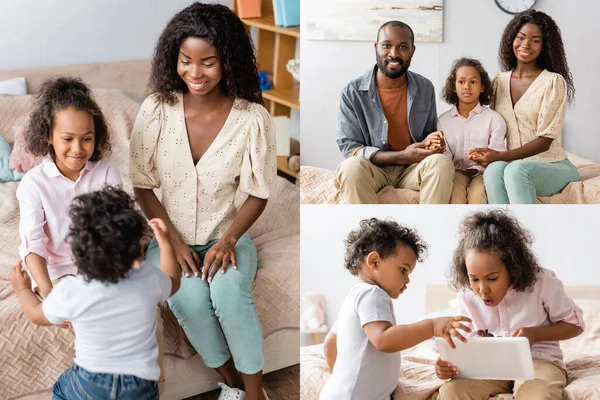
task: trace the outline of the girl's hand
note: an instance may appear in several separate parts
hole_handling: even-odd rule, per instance
[[[442,360],[439,357],[435,365],[435,371],[438,378],[444,380],[450,379],[459,374],[459,372],[454,365],[447,361]]]
[[[221,269],[221,273],[225,273],[225,272],[230,261],[234,269],[237,269],[237,265],[235,247],[237,240],[231,237],[224,236],[205,254],[202,270],[202,278],[203,280],[208,278],[208,282],[211,282],[213,277],[219,268]]]
[[[452,349],[456,347],[451,337],[452,335],[466,344],[467,340],[457,329],[467,332],[471,332],[472,329],[460,322],[466,322],[471,323],[472,321],[468,317],[460,316],[456,316],[454,317],[446,317],[436,318],[432,320],[433,324],[433,335],[439,337],[444,338]]]
[[[500,152],[489,148],[476,148],[468,150],[468,159],[474,161],[485,168],[491,163],[500,160]]]
[[[31,280],[28,274],[23,269],[21,261],[14,265],[9,274],[9,279],[14,292],[17,293],[23,290],[31,290]]]
[[[192,274],[197,277],[200,273],[201,260],[197,253],[192,250],[183,240],[180,235],[172,231],[171,232],[170,241],[171,241],[177,261],[186,278],[189,278]]]
[[[511,336],[514,337],[526,337],[529,341],[530,347],[536,342],[534,330],[531,328],[519,328],[513,332]]]

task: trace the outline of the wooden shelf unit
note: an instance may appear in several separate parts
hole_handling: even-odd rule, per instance
[[[261,18],[241,19],[246,25],[257,29],[256,44],[258,71],[273,73],[270,77],[273,83],[272,89],[263,92],[266,106],[272,116],[290,115],[291,109],[300,110],[300,93],[299,84],[287,70],[286,65],[289,60],[295,58],[298,41],[300,37],[300,26],[286,28],[275,25],[272,0],[261,0]],[[237,13],[237,0],[232,0],[233,10]]]

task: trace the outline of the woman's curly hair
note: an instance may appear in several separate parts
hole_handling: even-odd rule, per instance
[[[532,243],[532,236],[525,228],[520,225],[516,218],[505,211],[500,209],[476,212],[464,218],[459,227],[460,235],[459,244],[454,253],[450,274],[453,287],[457,290],[470,287],[465,259],[468,252],[473,251],[499,254],[502,262],[505,266],[510,277],[512,286],[517,291],[523,291],[534,284],[537,280],[537,275],[540,270],[537,260],[530,247]]]
[[[110,154],[111,149],[109,129],[103,114],[93,97],[90,89],[80,78],[68,77],[59,77],[52,79],[46,80],[42,85],[36,99],[34,111],[31,113],[25,137],[28,151],[37,156],[44,156],[48,154],[54,159],[55,155],[53,147],[49,142],[52,137],[55,116],[59,111],[70,108],[86,112],[93,116],[95,144],[94,151],[89,161],[99,161],[104,156]]]
[[[403,244],[410,247],[417,256],[418,262],[424,259],[428,245],[413,229],[403,226],[392,220],[382,220],[375,218],[361,220],[359,228],[352,231],[345,240],[346,251],[345,258],[345,268],[349,270],[353,275],[357,275],[365,258],[370,252],[375,251],[384,259],[395,254],[399,244]]]
[[[517,64],[517,59],[513,49],[513,43],[519,31],[527,23],[538,25],[542,33],[542,50],[537,59],[537,65],[541,68],[561,75],[565,80],[567,84],[568,99],[569,105],[573,102],[575,94],[575,89],[572,75],[569,68],[567,61],[560,29],[554,20],[547,14],[532,9],[516,15],[505,28],[501,39],[499,51],[499,57],[500,67],[502,71],[508,71],[514,69]]]
[[[260,89],[259,78],[253,42],[245,25],[228,7],[217,4],[205,4],[196,2],[176,14],[168,23],[159,38],[154,52],[151,75],[148,86],[148,93],[156,93],[159,100],[170,105],[175,104],[176,98],[173,92],[185,93],[189,89],[177,72],[177,66],[180,48],[183,41],[189,37],[197,37],[205,40],[216,48],[222,67],[221,90],[228,96],[241,98],[251,102],[263,104],[262,93]]]
[[[107,187],[103,190],[80,195],[74,199],[69,210],[71,222],[68,238],[79,273],[83,275],[87,281],[96,280],[105,283],[116,283],[127,276],[132,267],[134,261],[142,255],[141,240],[147,232],[146,222],[142,214],[134,209],[134,200],[124,191],[115,187]]]
[[[454,62],[449,75],[442,90],[442,99],[447,103],[457,106],[459,101],[456,91],[456,75],[459,68],[466,66],[473,67],[479,72],[484,91],[479,96],[479,102],[483,105],[489,105],[490,103],[492,91],[492,85],[488,74],[480,62],[477,60],[469,58],[460,58]]]

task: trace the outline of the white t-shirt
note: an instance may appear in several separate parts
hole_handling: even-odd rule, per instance
[[[45,316],[52,324],[59,324],[65,321],[71,321],[75,334],[75,364],[92,372],[131,375],[148,380],[158,380],[160,373],[158,362],[158,349],[156,339],[156,306],[169,297],[171,290],[171,279],[149,262],[144,261],[140,269],[132,269],[126,278],[115,284],[105,284],[98,281],[85,282],[83,276],[67,276],[56,285],[42,304]]]
[[[353,286],[343,303],[339,313],[338,318],[331,330],[337,335],[337,357],[332,374],[320,394],[320,400],[389,400],[397,385],[400,376],[401,352],[387,353],[377,350],[369,340],[363,328],[365,324],[377,321],[387,321],[395,325],[396,323],[391,299],[387,293],[377,286],[361,282]]]

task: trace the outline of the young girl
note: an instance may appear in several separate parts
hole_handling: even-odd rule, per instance
[[[20,208],[20,234],[21,238],[20,257],[33,282],[33,288],[42,299],[48,295],[57,281],[66,275],[77,275],[77,268],[66,240],[70,220],[67,214],[68,207],[74,197],[80,194],[102,189],[106,185],[121,185],[121,178],[117,168],[102,158],[110,152],[109,132],[103,114],[91,95],[91,91],[81,80],[72,78],[59,78],[45,81],[38,96],[35,109],[31,114],[26,136],[27,148],[32,154],[46,156],[43,162],[25,174],[16,192]]]
[[[351,232],[346,240],[345,267],[360,280],[352,287],[341,308],[337,320],[325,340],[324,348],[326,360],[333,373],[320,394],[320,400],[338,399],[353,400],[390,400],[400,377],[400,352],[434,336],[444,337],[453,348],[452,335],[461,340],[466,340],[456,329],[471,330],[460,322],[471,322],[468,318],[458,317],[429,319],[406,325],[396,325],[392,301],[406,290],[417,261],[422,261],[427,245],[415,231],[390,220],[372,219],[361,221],[359,228]]]
[[[169,237],[168,227],[159,219],[149,221],[161,249],[161,272],[143,259],[142,239],[147,229],[143,216],[135,210],[133,199],[120,189],[109,187],[102,191],[85,194],[75,198],[69,212],[71,224],[68,236],[72,252],[79,274],[63,278],[42,303],[33,293],[28,275],[21,270],[21,262],[13,268],[10,275],[11,284],[27,317],[38,325],[60,324],[70,320],[76,335],[74,361],[70,369],[60,376],[53,389],[53,399],[107,399],[159,399],[157,382],[159,378],[158,351],[155,333],[157,324],[155,310],[159,302],[163,302],[177,291],[180,283],[179,269]]]
[[[484,167],[490,164],[483,175],[489,202],[496,204],[536,204],[538,196],[550,196],[559,192],[569,183],[581,180],[578,170],[569,160],[561,144],[562,131],[568,102],[574,99],[574,84],[568,65],[559,28],[551,17],[539,11],[529,10],[514,17],[505,28],[502,38],[499,53],[502,72],[495,77],[492,84],[493,90],[491,107],[502,115],[507,125],[507,151],[500,151],[484,146],[471,150],[469,157]]]
[[[515,218],[500,209],[475,213],[465,218],[461,224],[459,245],[455,252],[451,273],[454,287],[459,291],[457,297],[460,315],[468,317],[473,321],[471,335],[478,331],[485,331],[494,336],[516,336],[527,337],[530,342],[536,380],[516,381],[457,379],[445,383],[440,390],[440,399],[486,399],[497,394],[513,392],[516,399],[561,399],[567,378],[559,341],[570,339],[582,333],[584,326],[581,309],[565,293],[563,284],[552,271],[540,267],[530,247],[532,242],[529,232],[522,227]],[[449,379],[459,373],[454,366],[443,360],[437,360],[436,373],[440,379]]]
[[[271,118],[263,106],[253,45],[245,25],[230,9],[222,5],[194,3],[174,16],[161,34],[156,47],[149,86],[151,94],[143,103],[132,132],[130,154],[130,174],[138,202],[148,218],[162,218],[169,227],[178,262],[185,277],[180,291],[168,303],[194,349],[200,354],[205,365],[216,370],[224,379],[222,398],[260,400],[267,398],[261,383],[264,360],[262,329],[252,297],[251,286],[257,272],[257,250],[246,232],[264,211],[276,173],[275,133]],[[156,265],[160,265],[160,252],[154,241],[150,245],[146,258]],[[239,212],[235,205],[236,195],[245,198]],[[161,188],[161,200],[155,195],[154,188]]]
[[[490,148],[499,151],[505,151],[505,145],[506,124],[500,114],[484,106],[490,104],[491,83],[487,73],[479,61],[468,58],[462,58],[454,62],[442,93],[442,98],[449,104],[453,105],[452,109],[442,114],[438,120],[437,129],[443,132],[446,142],[444,154],[453,160],[456,169],[450,203],[455,204],[486,204],[487,200],[483,179],[484,167],[469,158],[468,153],[470,149],[482,147]]]

